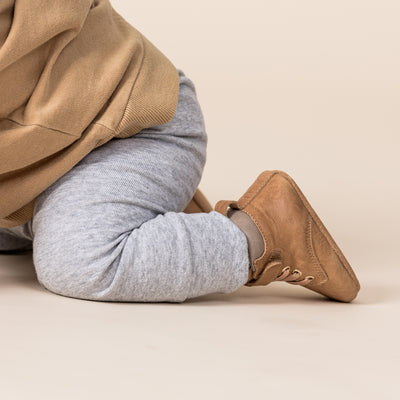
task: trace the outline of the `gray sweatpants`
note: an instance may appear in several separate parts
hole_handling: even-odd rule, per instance
[[[39,282],[52,292],[71,297],[94,300],[144,302],[182,302],[186,299],[210,293],[231,293],[247,282],[249,263],[246,236],[232,221],[218,212],[187,214],[182,212],[192,197],[200,181],[206,159],[207,136],[202,113],[193,82],[178,68],[180,79],[179,100],[175,116],[166,124],[147,128],[132,137],[124,139],[115,138],[90,153],[64,175],[39,195],[35,204],[33,219],[25,224],[12,228],[0,228],[0,250],[32,249],[33,261]]]

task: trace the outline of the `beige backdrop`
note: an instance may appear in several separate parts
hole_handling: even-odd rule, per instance
[[[111,0],[115,8],[148,38],[194,81],[205,117],[209,138],[208,159],[200,186],[213,204],[220,199],[237,199],[264,169],[282,169],[293,175],[357,272],[362,288],[355,302],[346,304],[330,301],[302,288],[280,282],[260,288],[243,287],[231,294],[212,294],[177,304],[106,303],[77,300],[51,294],[37,284],[31,255],[0,256],[0,399],[14,400],[188,399],[193,400],[219,399],[400,400],[399,368],[400,352],[399,340],[400,272],[398,266],[400,189],[398,184],[400,57],[400,1],[382,0],[273,0],[204,0],[196,2],[188,0]]]
[[[113,6],[129,21],[151,40],[194,81],[203,110],[209,137],[207,164],[200,185],[213,204],[220,199],[237,199],[262,170],[281,169],[290,173],[301,187],[355,268],[384,268],[398,263],[394,258],[399,246],[400,198],[399,180],[400,80],[400,2],[396,0],[339,0],[332,2],[316,0],[286,0],[278,1],[256,0],[204,0],[195,3],[185,0],[131,2],[127,0],[113,0]]]

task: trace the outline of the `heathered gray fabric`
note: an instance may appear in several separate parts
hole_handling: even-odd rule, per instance
[[[0,228],[0,250],[32,248],[34,262],[39,282],[52,292],[76,298],[109,301],[154,302],[182,302],[186,299],[212,293],[231,293],[247,282],[249,262],[246,236],[233,222],[218,212],[187,214],[182,212],[198,187],[206,160],[207,137],[203,117],[193,82],[179,68],[180,90],[177,110],[173,119],[166,124],[148,128],[127,139],[113,139],[90,153],[63,176],[40,194],[36,202],[32,220],[14,228]]]

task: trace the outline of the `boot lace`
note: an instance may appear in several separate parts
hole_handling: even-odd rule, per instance
[[[296,269],[295,268],[291,274],[290,271],[291,267],[289,266],[284,267],[281,272],[274,280],[275,281],[285,281],[291,284],[300,285],[304,286],[310,283],[314,278],[313,276],[307,276],[303,279],[301,280],[297,280],[302,274],[301,270]]]

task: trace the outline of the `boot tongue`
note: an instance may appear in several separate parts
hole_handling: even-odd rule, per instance
[[[228,216],[245,234],[247,239],[250,264],[252,268],[253,272],[255,272],[254,264],[254,260],[260,257],[264,253],[265,249],[264,241],[262,236],[256,225],[248,214],[244,212],[239,210],[231,209],[228,214]]]

